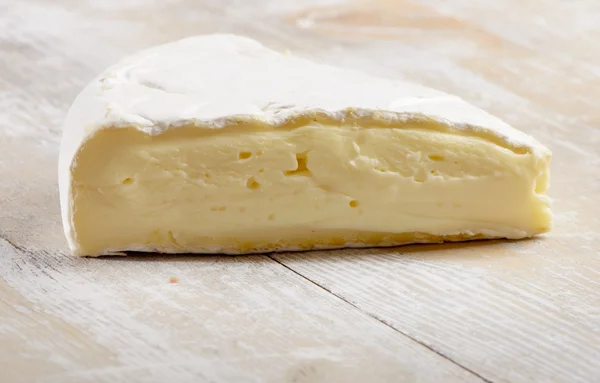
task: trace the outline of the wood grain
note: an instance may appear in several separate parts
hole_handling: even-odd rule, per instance
[[[11,270],[2,269],[0,314],[4,319],[0,328],[0,343],[4,352],[0,359],[2,382],[138,381],[147,382],[178,381],[223,382],[294,381],[412,381],[418,376],[426,381],[481,381],[472,374],[463,370],[342,301],[263,256],[238,257],[149,257],[144,255],[125,258],[81,259],[60,255],[59,259],[40,252],[18,251],[1,242],[3,264],[11,266]],[[170,283],[175,276],[179,283]]]
[[[510,0],[500,1],[387,0],[365,1],[323,0],[222,0],[87,0],[28,1],[8,0],[0,2],[0,382],[155,382],[166,381],[223,382],[443,381],[534,382],[593,382],[600,376],[600,181],[600,112],[596,104],[600,96],[600,3],[593,1]],[[405,78],[460,95],[540,139],[553,150],[551,194],[554,199],[555,228],[549,236],[527,241],[403,247],[395,249],[333,251],[241,257],[192,257],[136,256],[113,259],[77,259],[68,254],[60,223],[56,179],[56,165],[62,120],[75,95],[95,74],[124,55],[152,45],[191,35],[212,32],[231,32],[249,35],[276,49],[290,49],[293,54],[396,78]]]

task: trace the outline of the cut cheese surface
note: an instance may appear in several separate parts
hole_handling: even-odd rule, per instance
[[[458,98],[413,84],[381,78],[346,69],[327,66],[273,52],[252,40],[234,35],[209,35],[194,37],[141,52],[106,70],[79,95],[67,116],[59,163],[59,181],[64,228],[71,250],[78,255],[118,254],[124,251],[152,251],[172,253],[234,253],[396,245],[419,242],[434,242],[489,238],[524,238],[550,230],[551,220],[547,190],[550,152],[534,139]]]

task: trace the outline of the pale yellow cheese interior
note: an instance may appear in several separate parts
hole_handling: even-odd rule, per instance
[[[426,124],[408,123],[400,128],[376,126],[359,128],[352,125],[328,124],[312,121],[306,125],[270,128],[256,124],[217,130],[202,129],[192,126],[174,128],[153,137],[131,127],[97,130],[80,150],[72,168],[72,223],[80,255],[96,255],[119,250],[150,250],[168,252],[243,252],[355,245],[390,245],[413,242],[499,237],[520,238],[547,231],[551,220],[546,193],[548,160],[525,152],[519,153],[484,138],[430,129]]]

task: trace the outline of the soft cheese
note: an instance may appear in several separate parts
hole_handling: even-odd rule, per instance
[[[452,241],[479,238],[523,238],[547,231],[552,224],[547,191],[550,152],[537,141],[457,97],[412,84],[371,76],[360,72],[328,66],[277,53],[248,38],[230,35],[210,35],[189,38],[141,52],[106,70],[80,93],[67,116],[59,161],[59,181],[63,224],[70,248],[78,255],[113,254],[128,250],[138,251],[236,253],[358,246],[388,246],[406,243]]]

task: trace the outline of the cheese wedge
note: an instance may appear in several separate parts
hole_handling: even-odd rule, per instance
[[[377,77],[352,70],[323,65],[275,52],[248,38],[231,35],[208,35],[189,38],[143,51],[107,69],[84,89],[72,106],[66,120],[59,162],[59,186],[64,230],[71,250],[77,255],[92,256],[138,251],[174,253],[239,253],[377,246],[492,238],[522,238],[548,231],[552,223],[547,192],[551,152],[537,141],[457,97],[414,84]]]

